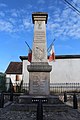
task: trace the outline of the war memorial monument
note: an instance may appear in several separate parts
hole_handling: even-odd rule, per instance
[[[52,66],[51,66],[48,64],[47,55],[46,37],[46,26],[47,22],[48,14],[43,12],[37,12],[32,14],[32,19],[34,26],[34,37],[33,44],[32,55],[32,59],[31,64],[27,66],[27,68],[29,72],[29,94],[32,95],[41,96],[45,96],[50,94],[50,71],[52,70]]]
[[[1,99],[0,100],[0,118],[6,120],[15,120],[13,119],[22,120],[80,120],[80,111],[78,110],[74,110],[74,109],[78,109],[77,103],[77,99],[76,94],[73,94],[73,108],[71,106],[72,103],[67,102],[67,96],[65,91],[64,97],[64,101],[59,98],[59,96],[55,95],[50,95],[50,73],[53,67],[48,64],[47,55],[46,35],[46,26],[47,22],[48,14],[43,12],[37,12],[32,14],[32,18],[34,26],[34,36],[32,54],[32,60],[30,64],[31,65],[27,65],[26,70],[30,71],[29,72],[29,94],[25,94],[21,93],[20,96],[15,97],[16,100],[12,99],[15,94],[13,94],[13,90],[11,89],[9,95],[10,101],[8,101],[8,103],[4,105],[4,96],[3,91],[0,95]],[[70,95],[70,101],[71,99],[71,93]],[[64,95],[60,96],[63,97],[63,96]],[[45,103],[47,104],[42,104]],[[10,87],[12,88],[12,86]],[[7,98],[6,96],[5,98]],[[69,103],[69,107],[68,105]],[[36,111],[36,115],[35,113]],[[44,115],[43,113],[44,111]],[[69,97],[68,98],[69,100]],[[34,103],[36,104],[33,104]]]

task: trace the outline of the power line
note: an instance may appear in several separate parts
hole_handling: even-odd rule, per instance
[[[66,2],[78,12],[80,13],[80,11],[74,6],[69,2],[66,0],[64,1]]]
[[[79,7],[75,2],[71,1],[71,3],[73,3],[76,7],[80,8]]]
[[[80,11],[74,6],[69,2],[66,0],[63,1],[73,10],[79,15],[80,15]]]

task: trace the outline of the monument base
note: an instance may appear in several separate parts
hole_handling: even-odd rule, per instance
[[[49,74],[50,73],[44,72],[30,72],[29,75],[30,80],[29,83],[30,81],[29,90],[29,94],[32,95],[40,95],[38,96],[43,95],[49,95],[50,91],[49,92],[50,83],[49,79],[50,81]]]
[[[19,97],[19,103],[22,104],[27,104],[38,103],[41,98],[42,102],[42,103],[53,104],[62,104],[62,101],[59,100],[59,96],[55,96],[57,95],[53,96],[52,95],[46,96],[38,96],[26,95],[22,95],[20,96]]]
[[[30,95],[34,95],[41,96],[39,95],[43,96],[44,95],[45,96],[50,94],[50,72],[52,69],[53,68],[49,65],[47,64],[49,63],[35,63],[37,64],[33,63],[32,64],[27,66],[27,68],[29,72],[29,93]]]

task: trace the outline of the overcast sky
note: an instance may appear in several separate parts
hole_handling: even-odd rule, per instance
[[[50,43],[55,39],[56,39],[54,43],[55,53],[57,55],[65,55],[65,54],[69,55],[76,54],[74,55],[80,54],[80,14],[78,14],[65,4],[64,0],[0,0],[0,71],[5,72],[6,69],[8,65],[11,61],[20,61],[19,56],[26,56],[28,53],[28,48],[25,42],[26,40],[32,49],[33,38],[34,32],[34,26],[32,22],[32,13],[35,12],[47,12],[48,14],[48,21],[46,26],[47,36],[46,34],[47,42],[47,47],[49,47]],[[80,10],[80,0],[68,0],[70,3],[76,5],[77,9]]]

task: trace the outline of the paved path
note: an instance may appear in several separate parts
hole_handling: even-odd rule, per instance
[[[70,107],[66,107],[66,110],[65,107],[60,109],[60,110],[55,107],[53,111],[49,112],[44,112],[43,115],[43,120],[80,120],[80,112],[77,110]],[[15,111],[11,110],[11,105],[9,106],[4,108],[0,108],[0,120],[36,120],[36,112],[32,112],[22,111]]]

